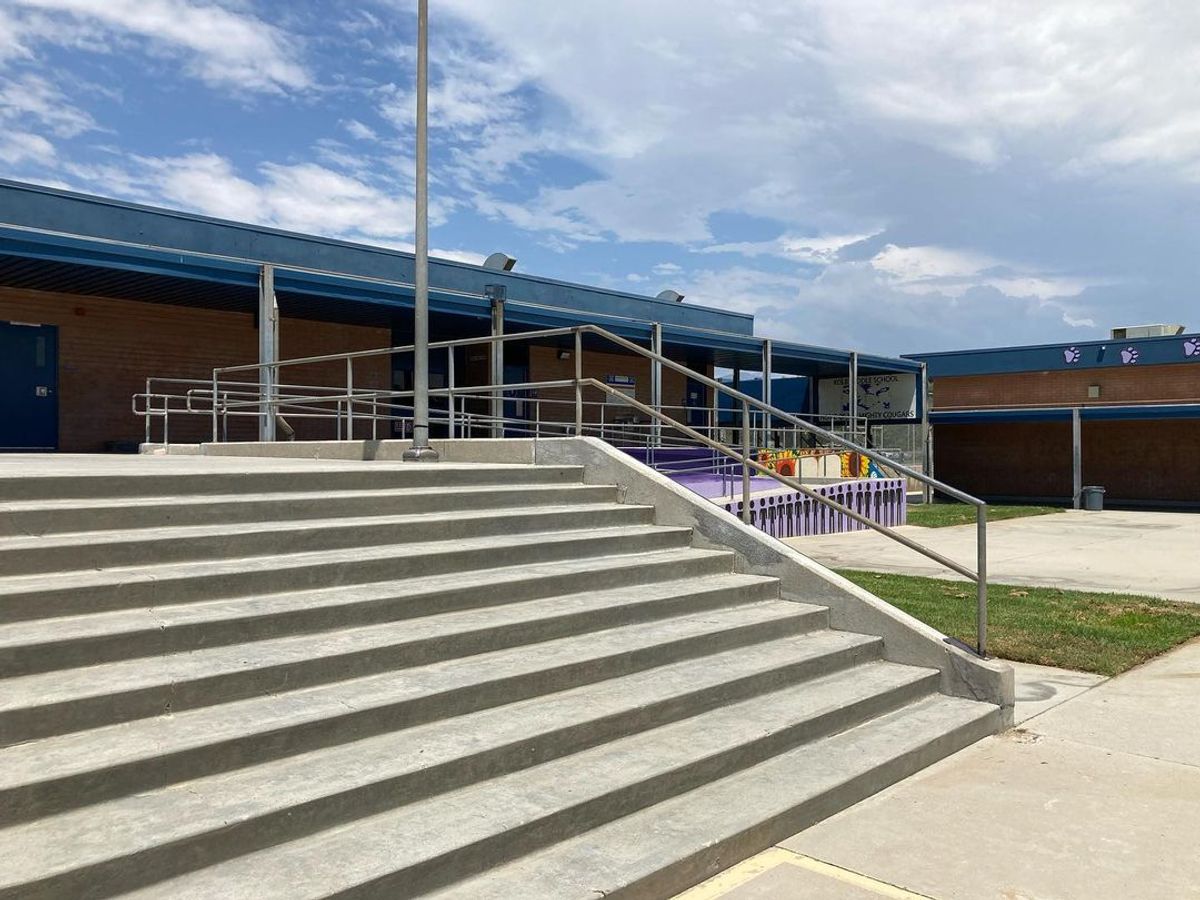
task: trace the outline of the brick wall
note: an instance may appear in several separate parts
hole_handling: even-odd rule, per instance
[[[583,354],[583,376],[603,382],[608,375],[631,376],[635,377],[635,395],[637,400],[647,404],[651,403],[650,361],[644,357],[585,350]],[[529,347],[530,381],[548,381],[575,378],[575,361],[573,351],[570,359],[560,360],[557,349],[552,347]],[[662,374],[663,406],[685,406],[686,376],[664,366]],[[556,404],[545,408],[542,418],[550,420],[572,421],[574,417],[574,406]],[[573,388],[564,388],[558,391],[542,390],[540,394],[573,401]],[[585,392],[584,400],[590,403],[603,402],[608,396],[595,388]],[[594,422],[600,420],[600,409],[595,405],[585,408],[585,421]],[[645,418],[640,412],[626,407],[626,414],[634,415],[640,420]],[[679,410],[667,410],[666,414],[679,418]],[[621,410],[619,406],[612,405],[605,412]],[[611,421],[611,416],[606,416],[606,421]],[[712,376],[710,371],[701,373]]]
[[[1051,405],[1081,405],[1129,402],[1200,402],[1200,361],[1175,365],[1131,366],[1111,368],[967,376],[943,376],[934,380],[933,409]],[[1100,398],[1088,400],[1088,385],[1100,385]]]
[[[1072,491],[1072,456],[1070,422],[936,425],[934,432],[935,472],[939,479],[976,495],[1009,497],[1070,499]],[[1107,501],[1200,503],[1200,420],[1164,420],[1156,421],[1083,421],[1081,438],[1083,483],[1105,486]]]
[[[144,390],[146,376],[210,378],[213,366],[247,363],[257,360],[257,336],[252,315],[94,297],[0,288],[0,319],[58,325],[59,403],[60,450],[67,452],[102,452],[106,441],[141,441],[144,422],[131,413],[130,396]],[[391,345],[390,329],[283,318],[280,327],[280,358],[309,356]],[[282,377],[318,385],[344,385],[344,363],[334,363],[294,370]],[[355,381],[357,387],[390,387],[390,366],[386,357],[355,363]],[[172,418],[170,438],[176,442],[207,440],[211,429],[207,418]],[[332,423],[294,420],[298,438],[333,437]],[[231,437],[250,438],[257,432],[248,418],[231,429]]]

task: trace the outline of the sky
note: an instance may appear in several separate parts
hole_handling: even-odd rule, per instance
[[[1162,321],[1200,330],[1200,7],[1191,0],[534,0],[431,0],[431,246],[434,254],[474,262],[497,249],[517,257],[519,271],[651,295],[670,287],[694,303],[753,313],[760,336],[888,354],[1103,338],[1111,326]],[[0,176],[314,234],[412,249],[415,1],[409,0],[0,0]]]

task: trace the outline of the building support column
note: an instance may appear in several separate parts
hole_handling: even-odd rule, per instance
[[[491,336],[502,337],[505,333],[504,317],[505,287],[497,285],[489,285],[484,288],[491,300]],[[504,342],[495,340],[491,345],[490,359],[491,363],[490,381],[492,385],[502,385],[504,381]],[[491,437],[501,439],[504,435],[503,415],[504,411],[504,398],[503,391],[493,392],[490,404],[490,414],[492,418]]]
[[[932,460],[930,438],[929,406],[930,400],[927,364],[922,362],[919,379],[919,396],[921,420],[920,425],[920,436],[922,455],[922,472],[928,477],[932,477]],[[932,502],[932,487],[926,483],[922,485],[923,503],[928,504]]]
[[[258,307],[259,390],[260,410],[258,435],[260,441],[267,442],[276,440],[276,418],[277,410],[274,402],[278,395],[278,373],[279,321],[278,306],[274,289],[274,268],[270,265],[262,265],[260,271]]]
[[[658,358],[651,358],[651,381],[650,385],[651,405],[657,413],[662,414],[662,364]],[[651,324],[651,351],[658,356],[662,355],[663,351],[661,323],[656,322]],[[651,423],[650,430],[651,446],[658,447],[661,443],[661,421],[655,417]]]
[[[1072,462],[1073,484],[1073,509],[1080,509],[1081,505],[1082,479],[1082,445],[1081,422],[1081,409],[1077,407],[1072,409]]]
[[[762,347],[762,385],[761,400],[768,406],[772,406],[772,363],[773,347],[771,339],[764,339]],[[763,412],[763,434],[761,442],[764,446],[773,446],[771,439],[772,420],[769,413]]]
[[[852,441],[857,439],[858,399],[858,353],[853,351],[850,353],[849,368],[849,382],[848,386],[849,396],[850,434]]]

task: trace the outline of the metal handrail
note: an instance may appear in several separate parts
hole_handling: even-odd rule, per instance
[[[646,415],[654,425],[646,439],[661,441],[663,425],[732,459],[742,470],[743,518],[750,519],[750,471],[758,472],[921,554],[977,584],[977,652],[987,655],[986,502],[836,433],[823,428],[591,323],[579,326],[430,342],[429,350],[448,350],[451,360],[450,387],[431,390],[429,395],[450,397],[449,409],[439,411],[454,430],[456,397],[482,395],[501,402],[506,391],[557,388],[573,388],[575,409],[574,434],[584,434],[585,424],[583,388],[595,389]],[[751,456],[752,422],[761,415],[769,434],[777,421],[871,460],[883,468],[915,480],[947,496],[976,507],[977,563],[975,571],[805,486],[798,479],[781,475]],[[218,440],[218,414],[239,414],[238,407],[256,407],[258,411],[241,415],[278,415],[280,406],[306,410],[298,415],[322,416],[308,404],[337,404],[337,409],[323,412],[337,417],[340,438],[344,412],[347,436],[353,436],[355,418],[372,420],[404,418],[379,414],[377,407],[381,401],[411,396],[413,392],[356,390],[353,385],[353,360],[414,352],[410,345],[213,368],[211,385],[213,441]],[[594,378],[582,377],[583,335],[591,334],[714,390],[713,412],[720,415],[715,398],[722,393],[735,402],[734,416],[740,412],[741,447],[740,451],[662,412],[664,407],[647,404]],[[473,345],[543,340],[570,336],[575,340],[575,377],[551,381],[454,387],[451,349]],[[264,388],[294,389],[278,384],[278,371],[281,367],[338,361],[346,362],[345,394],[309,395],[265,393]],[[494,407],[491,416],[461,413],[464,423],[468,420],[509,427],[501,408]],[[252,371],[260,373],[259,382],[231,381],[224,392],[220,376]],[[147,389],[147,415],[169,416],[170,399],[164,399],[162,409],[151,411],[151,393]],[[356,406],[369,402],[376,407],[372,412],[356,412]],[[558,429],[571,430],[572,422],[556,422]],[[511,430],[529,430],[525,419]],[[534,436],[542,427],[539,417]],[[268,372],[273,376],[270,380],[260,377]]]

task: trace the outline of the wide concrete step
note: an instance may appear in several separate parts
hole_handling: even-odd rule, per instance
[[[0,477],[0,499],[6,502],[66,499],[163,497],[183,495],[232,495],[271,492],[362,490],[560,483],[581,483],[583,471],[581,466],[509,465],[437,463],[428,465],[395,463],[333,464],[281,465],[274,469],[259,464],[235,471],[224,467],[201,472],[153,471],[146,467],[134,473],[28,475]]]
[[[769,579],[755,579],[736,590],[716,578],[710,591],[692,581],[531,601],[502,607],[449,613],[425,618],[98,665],[7,679],[0,700],[0,745],[244,698],[362,676],[382,671],[400,669],[480,653],[503,646],[518,646],[652,618],[659,601],[659,615],[679,614],[686,608],[737,605],[678,617],[686,625],[724,624],[730,630],[748,628],[775,636],[810,625],[812,616],[789,601],[756,599],[772,587]]]
[[[419,578],[337,586],[317,590],[249,596],[13,622],[0,625],[0,678],[332,629],[395,621],[443,612],[518,602],[588,590],[595,591],[731,572],[733,553],[690,548],[535,563],[473,572],[456,572]]]
[[[224,560],[108,568],[100,571],[67,571],[0,578],[0,623],[276,592],[282,592],[491,569],[524,564],[690,547],[690,528],[638,525],[545,533],[500,535],[467,539],[271,555]]]
[[[933,690],[934,673],[886,664],[875,664],[792,685],[486,781],[417,801],[183,875],[147,888],[140,896],[191,896],[316,898],[345,893],[361,896],[413,897],[644,809],[910,703]],[[554,896],[525,890],[509,896],[531,897]],[[94,883],[103,883],[103,871],[90,873]],[[790,782],[780,781],[775,790],[785,792]],[[32,877],[18,875],[27,886]]]
[[[517,534],[652,523],[654,507],[611,503],[579,504],[384,516],[171,527],[0,538],[0,573],[12,576],[69,570],[126,567],[192,560],[211,560],[421,542],[459,540],[499,534]]]
[[[669,897],[995,732],[999,726],[999,709],[988,704],[935,695],[857,727],[785,753],[694,790],[426,895],[437,900],[509,900],[514,897],[535,897],[547,900],[588,900],[605,896],[651,900]],[[171,887],[203,884],[199,876],[161,884],[134,896],[166,896]],[[256,896],[274,896],[262,885]],[[210,884],[221,870],[222,866],[209,875]]]
[[[206,775],[561,692],[587,697],[603,712],[602,697],[647,697],[646,691],[658,692],[638,715],[657,716],[698,703],[704,708],[876,657],[882,644],[878,638],[824,630],[828,619],[826,609],[794,603],[783,618],[759,615],[696,615],[619,627],[540,643],[535,649],[516,647],[445,662],[137,720],[0,748],[0,822],[18,821]]]
[[[615,486],[564,482],[530,483],[515,483],[372,490],[300,490],[231,494],[153,496],[149,497],[42,500],[10,502],[0,501],[0,536],[43,535],[89,531],[248,522],[261,522],[353,516],[396,515],[567,504],[615,502],[617,495]]]
[[[773,689],[769,694],[726,698],[726,705],[738,702],[742,718],[713,707],[712,690],[702,695],[680,682],[663,684],[643,675],[568,692],[178,784],[0,831],[0,854],[29,858],[31,864],[11,877],[26,890],[66,892],[108,884],[126,887],[147,883],[432,798],[423,811],[438,808],[437,798],[476,784],[484,795],[497,794],[497,786],[486,782],[583,752],[605,766],[610,783],[620,780],[613,754],[620,758],[631,734],[643,735],[647,747],[667,749],[680,758],[659,777],[679,778],[681,767],[698,758],[713,767],[715,754],[755,754],[753,744],[779,742],[781,729],[790,729],[794,741],[902,704],[935,688],[934,673],[873,662],[846,671],[846,663],[873,648],[865,641],[849,645],[832,663],[843,669]],[[699,752],[694,743],[679,749],[666,742],[701,732],[710,739],[715,728],[729,732]],[[458,794],[446,798],[461,813],[448,824],[457,829],[465,811]],[[809,705],[796,709],[796,700],[807,695]],[[516,806],[530,801],[514,795]]]

